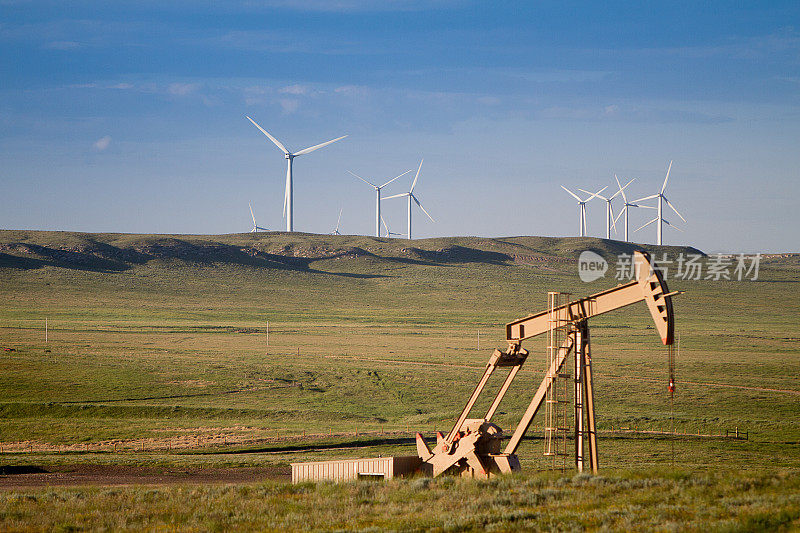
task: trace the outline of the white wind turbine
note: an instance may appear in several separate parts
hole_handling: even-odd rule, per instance
[[[340,224],[341,216],[343,209],[340,209],[340,212],[337,220],[337,224],[335,228],[330,234],[331,235],[341,235],[339,228]]]
[[[376,190],[376,226],[375,233],[376,237],[380,237],[381,213],[381,196],[380,191],[389,184],[399,178],[411,172],[414,169],[406,171],[402,174],[395,177],[380,186],[376,185],[356,174],[348,170],[346,171],[358,179],[371,186]]]
[[[611,239],[611,230],[613,226],[615,235],[617,233],[615,221],[617,220],[613,217],[612,200],[618,195],[623,192],[624,188],[628,186],[633,180],[632,178],[628,183],[612,196],[607,197],[597,194],[595,195],[599,198],[606,201],[606,239]],[[592,195],[591,192],[579,188],[578,190],[586,194]]]
[[[266,231],[270,231],[269,229],[258,226],[253,212],[251,203],[249,201],[249,204],[253,225],[251,232]]]
[[[615,179],[623,198],[624,206],[617,216],[614,220],[615,223],[622,215],[624,212],[624,241],[629,242],[628,232],[629,226],[629,208],[634,207],[653,209],[655,209],[651,206],[639,205],[635,203],[628,202],[627,198],[623,190],[635,180],[635,178],[631,179],[624,187],[622,187],[615,173]]]
[[[286,227],[288,232],[294,231],[293,227],[293,192],[292,169],[292,162],[295,157],[307,154],[332,143],[347,137],[347,135],[342,136],[335,139],[294,152],[290,152],[285,146],[248,116],[245,117],[252,123],[274,143],[278,148],[284,152],[287,163],[287,168],[285,192],[283,213],[286,218]]]
[[[586,203],[594,198],[604,191],[608,186],[604,187],[595,193],[586,193],[591,195],[585,200],[583,200],[574,193],[561,184],[561,187],[579,202],[579,236],[583,237],[586,236]]]
[[[381,215],[381,221],[385,229],[386,233],[386,237],[390,238],[394,235],[397,236],[401,236],[404,234],[393,232],[391,231],[385,221],[383,217]]]
[[[654,195],[648,196],[634,201],[637,202],[658,198],[656,207],[657,211],[657,217],[648,222],[636,230],[637,231],[657,221],[657,245],[662,245],[663,243],[662,235],[663,231],[663,223],[671,226],[679,231],[682,231],[666,220],[663,216],[663,203],[665,203],[686,223],[685,219],[669,201],[664,194],[671,169],[672,161],[670,162],[667,173],[661,189],[659,193]]]
[[[407,196],[408,198],[407,219],[408,221],[407,232],[408,239],[412,239],[412,199],[428,217],[431,221],[436,222],[423,207],[418,199],[413,193],[414,188],[418,180],[424,158],[421,161],[415,177],[410,188],[409,192],[386,197],[385,199],[389,199]]]

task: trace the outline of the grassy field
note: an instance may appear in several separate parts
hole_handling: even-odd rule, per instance
[[[800,477],[786,473],[698,473],[682,470],[648,472],[618,472],[601,476],[544,474],[523,474],[483,481],[448,478],[400,480],[381,483],[364,481],[336,485],[327,483],[294,485],[270,482],[252,485],[46,489],[21,493],[0,491],[0,525],[6,531],[44,530],[49,531],[111,530],[270,531],[282,530],[437,531],[609,530],[632,531],[675,530],[688,531],[769,531],[797,529],[800,515]]]
[[[503,324],[546,307],[546,291],[559,290],[582,296],[613,286],[613,268],[605,278],[586,285],[578,280],[575,258],[587,248],[611,259],[635,246],[597,239],[550,239],[544,238],[392,240],[365,237],[268,234],[213,236],[156,236],[0,231],[0,349],[0,387],[0,462],[5,465],[100,464],[233,466],[282,465],[301,460],[414,453],[410,433],[447,429],[472,390],[492,349],[505,347]],[[335,499],[373,502],[355,506],[353,527],[428,527],[476,529],[493,524],[502,529],[518,523],[533,527],[646,527],[620,487],[634,479],[644,480],[633,498],[681,510],[650,516],[660,524],[700,524],[689,516],[704,516],[721,527],[756,527],[773,508],[797,528],[797,475],[800,471],[800,256],[763,258],[758,281],[669,280],[670,288],[687,291],[675,299],[676,327],[680,341],[674,406],[667,394],[667,358],[644,305],[630,307],[591,321],[602,466],[614,475],[597,484],[532,473],[547,466],[537,430],[519,452],[527,474],[488,485],[435,481],[422,492],[442,506],[453,486],[474,494],[485,490],[491,504],[483,510],[478,498],[456,502],[468,516],[436,517],[432,509],[420,511],[417,526],[379,512],[418,513],[417,481],[353,486],[162,488],[150,497],[145,489],[63,489],[2,494],[11,512],[0,517],[3,530],[36,523],[30,512],[42,501],[60,502],[59,512],[91,513],[84,505],[115,507],[161,505],[219,501],[236,519],[193,513],[183,516],[131,514],[131,522],[112,522],[110,528],[176,524],[191,528],[289,528],[314,505],[337,509]],[[532,354],[495,419],[502,428],[512,430],[544,373],[544,340],[526,343]],[[681,506],[704,482],[721,498],[736,498],[736,484],[754,483],[732,515],[710,497],[692,510]],[[715,435],[739,428],[748,440],[621,433],[619,428]],[[340,528],[341,509],[306,525],[323,528]],[[287,506],[255,522],[245,517],[278,500]],[[544,490],[558,491],[557,505],[533,495]],[[89,517],[72,525],[103,526]],[[583,507],[599,497],[608,502],[596,508]],[[664,248],[671,256],[696,250]]]

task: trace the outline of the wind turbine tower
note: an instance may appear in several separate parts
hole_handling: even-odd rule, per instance
[[[652,206],[639,205],[635,203],[628,202],[627,198],[623,190],[635,180],[635,178],[631,179],[624,187],[622,187],[615,173],[615,178],[620,192],[621,192],[624,204],[622,209],[614,220],[616,222],[624,212],[624,241],[629,243],[629,208],[636,207],[654,209]]]
[[[611,230],[613,226],[616,235],[616,220],[613,215],[612,200],[618,195],[623,192],[624,188],[623,186],[621,189],[608,198],[597,193],[596,196],[606,202],[606,239],[611,239]],[[586,194],[592,195],[591,192],[579,188],[578,190]],[[627,187],[633,180],[632,178],[625,187]]]
[[[681,230],[666,220],[663,216],[663,204],[665,203],[686,223],[685,219],[669,201],[664,194],[667,184],[672,164],[672,160],[670,162],[667,173],[661,189],[659,193],[654,195],[649,196],[635,200],[635,202],[644,201],[656,198],[657,202],[656,208],[657,210],[657,217],[648,222],[636,230],[637,231],[657,221],[657,245],[662,245],[663,241],[662,237],[663,231],[663,224],[671,226],[679,231]]]
[[[412,199],[428,217],[432,222],[436,222],[423,207],[418,199],[413,193],[414,188],[418,180],[424,158],[420,163],[418,170],[410,188],[409,192],[386,197],[385,199],[389,199],[407,196],[408,198],[407,216],[408,223],[407,227],[408,231],[407,235],[409,240],[412,238]]]
[[[604,191],[608,187],[604,187],[595,193],[590,195],[585,201],[564,186],[561,185],[562,188],[579,202],[579,236],[583,237],[586,236],[586,203],[594,198]]]
[[[292,165],[293,159],[298,156],[307,154],[332,143],[347,137],[347,135],[342,136],[320,144],[312,146],[296,152],[291,152],[279,141],[259,125],[250,116],[245,117],[273,142],[284,154],[287,161],[287,169],[283,212],[286,219],[286,229],[289,233],[294,231],[293,220],[293,188]]]
[[[363,182],[373,187],[376,192],[376,222],[375,233],[376,237],[380,237],[381,213],[381,189],[397,179],[411,172],[414,169],[404,172],[404,173],[393,178],[382,185],[378,186],[356,174],[348,170],[347,172]]]

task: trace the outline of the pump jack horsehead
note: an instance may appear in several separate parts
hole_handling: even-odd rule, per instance
[[[521,469],[516,452],[528,428],[545,399],[549,388],[571,355],[574,363],[575,451],[575,464],[578,471],[584,470],[584,440],[588,441],[588,465],[596,474],[598,467],[598,457],[588,319],[641,301],[645,302],[664,345],[672,345],[674,336],[674,321],[671,297],[677,293],[670,293],[660,271],[652,267],[647,253],[636,251],[634,255],[636,280],[506,324],[508,351],[495,350],[488,362],[484,374],[455,424],[447,435],[438,434],[435,449],[431,449],[420,434],[416,435],[417,452],[423,463],[423,469],[435,477],[446,472],[463,476],[484,478]],[[564,328],[564,342],[558,347],[549,369],[505,448],[501,451],[502,430],[490,421],[501,401],[529,354],[521,345],[522,341],[550,331],[555,327]],[[479,419],[467,418],[492,373],[498,368],[510,368],[509,373],[484,417]]]

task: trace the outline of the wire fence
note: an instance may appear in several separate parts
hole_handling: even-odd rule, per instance
[[[446,433],[450,428],[443,424],[429,426],[427,430],[416,431],[409,426],[375,429],[336,431],[331,427],[322,431],[318,428],[311,430],[291,428],[278,428],[254,431],[250,434],[232,433],[211,433],[158,438],[124,439],[57,444],[43,443],[34,441],[0,442],[0,454],[19,453],[106,453],[165,452],[198,449],[209,449],[228,448],[232,450],[263,445],[265,453],[288,453],[313,449],[314,443],[324,442],[327,449],[336,449],[334,440],[342,440],[342,447],[368,447],[382,445],[412,444],[418,431],[425,439],[435,439],[438,432]],[[638,436],[741,440],[749,440],[749,431],[725,428],[700,428],[696,430],[671,430],[664,428],[641,428],[634,426],[612,426],[607,429],[598,429],[597,434],[615,437]],[[544,437],[544,427],[530,427],[525,440],[536,440]],[[303,442],[307,444],[294,450],[271,445]],[[349,442],[345,439],[359,439],[363,442]],[[374,442],[383,440],[388,442]]]

